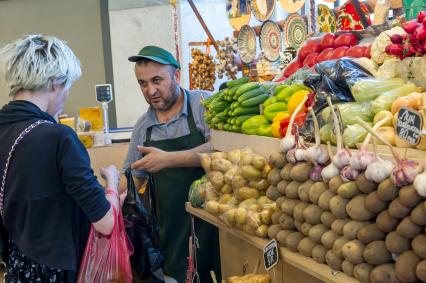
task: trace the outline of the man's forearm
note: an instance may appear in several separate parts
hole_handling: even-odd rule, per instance
[[[210,152],[211,150],[211,146],[210,142],[205,143],[199,146],[189,150],[170,152],[170,166],[168,167],[199,167],[200,165],[200,160],[198,156],[198,153]]]

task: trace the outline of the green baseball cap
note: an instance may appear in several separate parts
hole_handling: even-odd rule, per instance
[[[164,65],[171,65],[179,69],[180,69],[180,65],[171,53],[167,51],[166,50],[156,46],[145,46],[145,47],[141,49],[137,55],[129,57],[128,60],[132,62],[137,62],[142,60],[143,59],[148,59]]]

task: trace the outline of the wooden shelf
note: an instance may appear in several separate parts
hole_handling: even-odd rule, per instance
[[[347,283],[354,283],[359,281],[340,272],[333,271],[331,268],[324,264],[317,263],[313,259],[305,257],[297,253],[291,251],[285,248],[281,247],[280,252],[281,259],[283,260],[284,264],[288,264],[324,282]],[[202,209],[192,207],[189,201],[186,205],[186,210],[191,214],[211,224],[245,242],[261,250],[270,240],[258,237],[249,235],[241,231],[226,226],[221,220]]]

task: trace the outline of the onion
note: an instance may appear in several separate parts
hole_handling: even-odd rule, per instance
[[[321,146],[320,132],[319,128],[318,121],[312,108],[310,106],[308,110],[309,110],[313,119],[315,132],[315,145],[311,147],[308,148],[305,153],[306,161],[309,161],[314,164],[325,164],[329,161],[329,156],[327,150]]]
[[[296,144],[295,136],[292,133],[294,122],[296,116],[300,111],[308,99],[308,95],[306,95],[296,108],[291,117],[289,123],[285,137],[281,140],[280,145],[281,151],[285,153],[286,152],[293,148]]]
[[[376,138],[381,142],[389,147],[397,163],[393,169],[391,173],[391,180],[394,185],[400,187],[412,184],[416,176],[423,171],[423,166],[420,164],[414,161],[401,158],[395,151],[391,144],[385,140],[379,135],[366,123],[358,117],[356,117],[359,124],[368,131]]]

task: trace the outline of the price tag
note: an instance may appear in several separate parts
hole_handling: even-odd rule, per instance
[[[104,84],[100,85],[95,85],[96,96],[96,100],[99,102],[109,102],[113,100],[112,92],[112,88],[111,84]]]
[[[279,259],[278,248],[277,241],[274,239],[268,243],[263,249],[263,254],[264,264],[265,268],[267,271],[273,268],[278,263]]]
[[[396,130],[398,137],[404,140],[413,145],[417,145],[420,141],[421,136],[421,132],[423,123],[421,115],[417,112],[406,108],[401,108],[399,112],[398,111]]]

